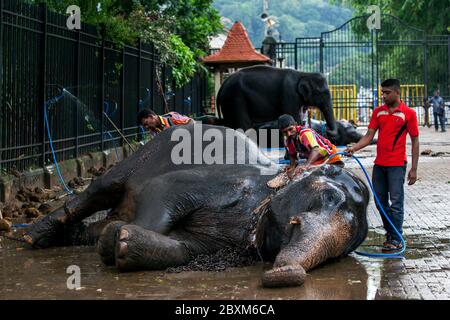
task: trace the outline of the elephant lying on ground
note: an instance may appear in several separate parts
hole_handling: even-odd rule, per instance
[[[311,122],[311,126],[315,131],[324,136],[328,138],[331,142],[337,146],[345,146],[349,144],[358,142],[363,136],[363,134],[359,133],[354,125],[350,122],[346,120],[342,120],[336,121],[337,134],[331,136],[327,133],[329,132],[325,122],[312,119]],[[375,144],[377,139],[374,139],[371,144]]]
[[[131,156],[118,164],[96,180],[82,193],[68,200],[64,206],[32,225],[25,236],[25,240],[35,247],[43,248],[58,245],[65,245],[72,226],[101,210],[112,209],[108,217],[97,226],[90,236],[97,242],[97,249],[104,263],[115,266],[121,271],[164,269],[168,267],[186,264],[197,255],[216,252],[227,246],[241,248],[255,247],[264,260],[274,261],[273,268],[263,274],[263,285],[268,287],[301,285],[305,278],[305,272],[331,258],[345,256],[360,245],[367,235],[366,211],[369,200],[368,188],[360,179],[349,171],[329,165],[307,171],[279,190],[271,189],[265,184],[279,172],[263,171],[274,164],[260,152],[255,143],[236,131],[222,127],[204,125],[201,132],[213,131],[223,137],[228,133],[235,142],[233,148],[223,146],[223,155],[235,161],[243,156],[241,164],[174,164],[173,152],[180,144],[171,140],[175,135],[188,134],[188,142],[193,142],[197,125],[168,128]],[[204,154],[211,142],[202,141],[200,146]],[[254,163],[249,155],[259,153],[259,160]]]

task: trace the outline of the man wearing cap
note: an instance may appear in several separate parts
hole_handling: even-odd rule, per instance
[[[296,174],[313,166],[322,164],[326,162],[330,164],[338,165],[344,167],[341,157],[338,155],[330,157],[338,152],[335,145],[312,129],[298,125],[291,115],[284,114],[278,118],[278,125],[281,132],[285,138],[285,145],[290,157],[290,164],[286,170],[289,177],[291,178],[294,172]],[[305,164],[297,168],[297,157],[307,159]]]

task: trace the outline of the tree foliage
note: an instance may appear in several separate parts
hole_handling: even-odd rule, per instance
[[[276,18],[277,22],[275,29],[278,33],[277,40],[281,35],[281,39],[288,42],[294,41],[298,37],[309,37],[320,36],[321,32],[333,30],[352,17],[352,9],[338,5],[329,4],[327,0],[269,0],[268,14]],[[231,23],[235,21],[241,21],[246,28],[250,38],[255,47],[259,47],[264,39],[264,23],[260,18],[263,11],[263,4],[262,0],[215,0],[214,7],[218,9],[223,17]]]
[[[378,33],[379,39],[392,39],[403,40],[406,44],[410,39],[420,43],[416,46],[396,45],[385,45],[379,49],[379,66],[381,78],[390,77],[396,77],[409,84],[424,84],[424,70],[426,66],[428,77],[428,95],[436,88],[440,88],[443,93],[450,94],[450,90],[446,68],[448,57],[446,45],[429,45],[425,46],[420,44],[426,35],[450,35],[450,0],[380,0],[376,1],[362,0],[332,0],[337,4],[349,6],[355,9],[354,16],[367,14],[368,5],[379,5],[382,14],[388,14],[396,17],[406,25],[401,24],[385,17],[381,20],[381,29]],[[367,32],[366,27],[361,27],[358,33]],[[424,30],[419,32],[413,28]],[[428,58],[423,57],[425,51]]]
[[[222,29],[218,12],[212,6],[212,0],[75,0],[27,0],[32,3],[45,2],[50,9],[65,15],[68,5],[76,5],[81,8],[82,16],[82,21],[99,27],[104,25],[107,37],[120,47],[126,44],[135,45],[138,37],[144,42],[153,43],[161,54],[161,62],[172,66],[174,78],[178,87],[188,82],[200,66],[199,61],[208,51],[208,37],[215,35]]]
[[[433,34],[437,35],[442,34],[447,34],[450,32],[449,28],[450,24],[450,0],[380,0],[376,1],[368,0],[332,0],[333,3],[344,5],[355,9],[355,15],[360,15],[365,14],[369,5],[378,5],[380,8],[382,13],[394,15],[409,25],[422,29],[428,34]]]

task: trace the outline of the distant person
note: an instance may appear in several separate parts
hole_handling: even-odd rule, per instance
[[[272,60],[273,64],[275,64],[276,60],[276,46],[277,42],[275,38],[270,34],[268,34],[263,41],[263,44],[261,49],[261,53],[265,55]]]
[[[440,92],[441,91],[437,90],[434,92],[434,96],[429,99],[429,102],[433,108],[435,131],[438,132],[439,130],[439,121],[441,125],[441,132],[446,132],[445,125],[445,107],[443,98],[440,96]]]
[[[381,212],[381,208],[376,204],[381,216],[386,234],[386,239],[382,250],[386,252],[402,250],[402,232],[404,216],[404,185],[407,165],[406,142],[406,135],[410,134],[412,145],[412,161],[411,168],[408,174],[408,184],[412,185],[416,182],[419,153],[419,135],[417,115],[415,111],[404,104],[400,99],[400,82],[396,79],[388,79],[381,84],[382,96],[385,104],[375,109],[371,118],[366,135],[357,143],[353,146],[343,151],[350,155],[370,144],[378,130],[377,152],[372,175],[373,187],[382,207],[393,224],[400,234],[398,235]]]
[[[176,112],[170,112],[166,114],[162,115],[157,115],[153,110],[147,109],[142,109],[138,114],[138,123],[150,132],[151,135],[154,136],[166,129],[167,129],[173,126],[181,125],[194,124],[194,120],[191,118],[180,114]]]

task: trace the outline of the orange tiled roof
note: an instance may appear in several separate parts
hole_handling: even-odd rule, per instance
[[[204,57],[203,61],[208,64],[230,63],[249,62],[271,62],[270,58],[256,51],[249,39],[246,29],[240,22],[235,22],[231,29],[221,50],[211,55]]]

